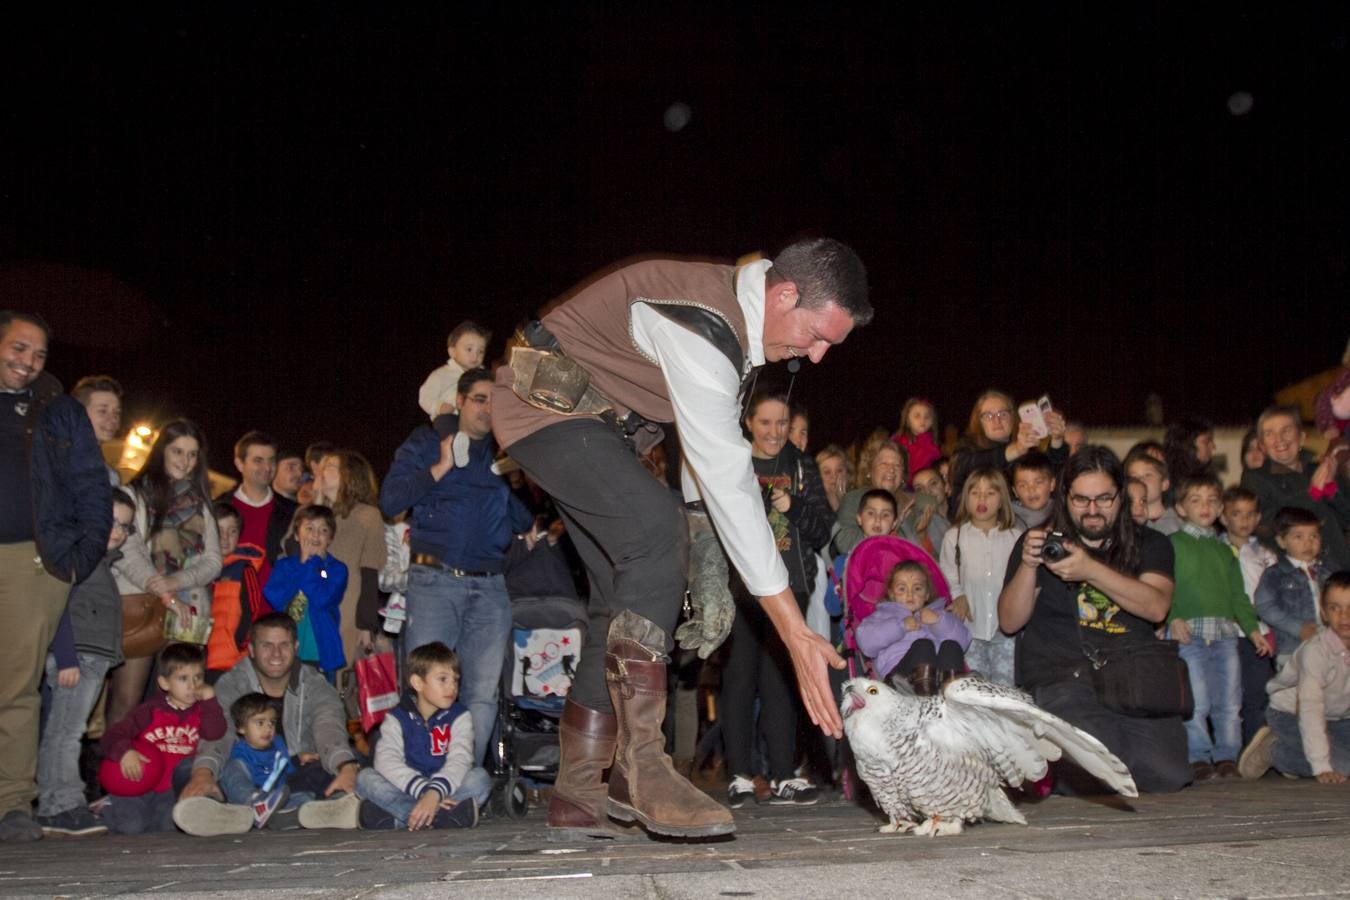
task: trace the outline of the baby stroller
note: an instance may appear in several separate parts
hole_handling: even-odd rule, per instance
[[[925,566],[932,580],[936,596],[951,600],[949,587],[935,560],[918,545],[894,535],[867,537],[846,556],[842,578],[843,646],[849,663],[849,678],[862,674],[874,678],[870,660],[865,659],[857,647],[855,633],[858,624],[875,610],[877,602],[886,595],[891,571],[901,562],[916,561]]]
[[[491,801],[493,812],[512,818],[522,818],[529,812],[529,789],[539,781],[555,781],[560,760],[559,724],[580,656],[587,625],[587,608],[578,598],[561,548],[541,540],[532,552],[516,541],[506,560],[506,580],[512,615],[512,626],[501,678],[495,733],[490,748],[495,787]]]
[[[926,568],[933,583],[936,596],[951,600],[949,587],[936,562],[918,545],[894,535],[867,537],[845,557],[843,571],[835,586],[841,600],[843,620],[841,651],[847,660],[849,678],[863,676],[877,679],[872,660],[865,658],[856,642],[856,629],[859,623],[874,611],[878,601],[886,595],[892,570],[901,562],[917,561]],[[842,792],[846,798],[853,799],[856,794],[856,777],[849,752],[844,758],[849,761],[841,767]]]

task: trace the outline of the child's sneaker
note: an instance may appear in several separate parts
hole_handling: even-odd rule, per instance
[[[448,809],[438,809],[431,826],[436,829],[461,828],[472,828],[478,824],[478,811],[476,801],[471,798],[457,802],[455,806]]]
[[[311,801],[300,806],[298,816],[300,825],[307,829],[355,829],[359,827],[359,814],[361,802],[355,794],[345,794],[337,798]]]
[[[776,805],[811,805],[816,803],[819,798],[819,789],[804,778],[797,777],[778,782],[771,782],[772,795],[769,803]]]
[[[205,837],[246,833],[252,829],[254,820],[252,808],[246,805],[226,804],[210,797],[198,796],[177,801],[173,809],[173,822],[187,834]]]
[[[99,821],[88,809],[82,806],[78,806],[51,816],[38,816],[34,818],[45,834],[58,834],[74,836],[87,836],[107,833],[107,826]]]
[[[397,828],[397,821],[395,817],[376,804],[369,800],[362,800],[359,807],[358,822],[361,830],[393,830]]]
[[[733,809],[741,809],[747,801],[753,800],[757,801],[754,782],[747,777],[738,775],[733,778],[728,788],[728,806]]]
[[[470,449],[470,440],[468,435],[464,432],[460,430],[455,436],[452,442],[452,448],[454,463],[457,468],[465,468],[469,465],[470,459],[469,453]]]
[[[253,828],[262,829],[280,807],[284,805],[289,796],[289,790],[285,784],[274,787],[270,792],[257,791],[253,796],[251,803],[253,818]]]

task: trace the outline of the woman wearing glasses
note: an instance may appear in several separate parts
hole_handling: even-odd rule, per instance
[[[962,443],[954,453],[951,467],[949,520],[956,516],[965,481],[971,472],[984,467],[1006,472],[1007,465],[1037,446],[1040,441],[1029,422],[1019,422],[1011,396],[992,388],[982,393],[975,402]],[[1049,445],[1045,452],[1056,469],[1068,458],[1068,447],[1064,440],[1065,420],[1060,411],[1052,410],[1044,415],[1050,430]]]

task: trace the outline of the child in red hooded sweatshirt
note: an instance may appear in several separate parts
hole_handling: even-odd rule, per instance
[[[217,740],[226,733],[226,720],[212,688],[204,684],[204,656],[201,647],[181,643],[168,645],[161,653],[157,682],[162,694],[136,707],[128,716],[108,729],[101,742],[103,761],[100,770],[100,783],[111,795],[100,814],[110,831],[129,834],[173,830],[172,811],[179,782],[186,783],[200,739]]]

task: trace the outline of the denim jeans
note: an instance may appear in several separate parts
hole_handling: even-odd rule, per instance
[[[1315,774],[1304,752],[1298,716],[1271,708],[1266,711],[1267,723],[1275,734],[1277,739],[1273,752],[1273,765],[1281,773],[1303,777],[1311,777]],[[1350,773],[1350,719],[1326,720],[1327,735],[1330,748],[1331,764],[1334,771],[1344,774]]]
[[[469,710],[474,730],[474,764],[481,764],[496,721],[497,700],[511,624],[510,607],[503,576],[460,577],[440,568],[414,564],[409,570],[407,592],[407,618],[404,628],[404,653],[430,642],[440,641],[457,652],[460,670],[459,701]]]
[[[248,805],[259,786],[254,783],[248,766],[242,761],[237,759],[229,759],[221,768],[217,783],[225,797],[227,804]],[[287,810],[297,808],[307,802],[316,798],[316,792],[300,790],[293,790],[282,809]],[[286,775],[293,775],[296,771],[288,767]],[[288,778],[282,778],[279,783],[289,784]]]
[[[1236,760],[1242,748],[1240,714],[1242,698],[1242,686],[1236,639],[1209,641],[1193,637],[1191,641],[1180,645],[1180,656],[1187,664],[1195,704],[1194,713],[1185,723],[1188,742],[1188,761],[1213,763]],[[1210,725],[1214,734],[1211,741]]]
[[[38,816],[51,816],[84,805],[85,799],[79,764],[81,741],[91,711],[99,696],[112,661],[109,657],[79,653],[78,658],[80,676],[78,684],[72,688],[58,687],[56,661],[50,653],[46,660],[46,675],[50,688],[50,705],[39,748],[37,766]]]
[[[357,790],[358,796],[375,804],[396,819],[396,828],[406,828],[408,818],[418,799],[399,788],[373,768],[363,768],[358,774]],[[472,798],[480,808],[486,806],[491,790],[491,780],[484,768],[476,766],[468,771],[463,781],[448,799],[459,802]]]

